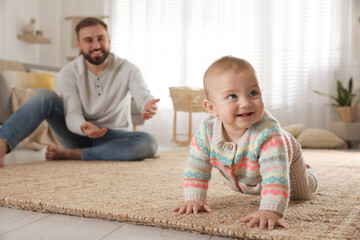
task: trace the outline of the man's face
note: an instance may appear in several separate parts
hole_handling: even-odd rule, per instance
[[[110,40],[107,32],[102,25],[99,24],[97,25],[81,28],[78,34],[78,39],[76,43],[79,50],[86,60],[92,64],[96,65],[100,65],[105,62],[109,54],[110,44]]]

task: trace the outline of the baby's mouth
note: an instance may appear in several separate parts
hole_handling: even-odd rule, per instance
[[[245,113],[235,115],[238,117],[249,117],[253,115],[255,113],[253,112],[249,112]]]

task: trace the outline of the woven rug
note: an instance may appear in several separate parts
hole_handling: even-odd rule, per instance
[[[32,210],[43,212],[64,214],[119,221],[137,224],[150,225],[164,228],[238,238],[251,239],[360,239],[360,152],[353,152],[329,150],[304,150],[305,159],[319,175],[320,183],[318,190],[309,201],[297,201],[291,202],[286,215],[286,220],[291,226],[290,231],[279,227],[272,231],[247,228],[239,219],[257,209],[259,204],[259,197],[246,195],[234,192],[229,188],[224,178],[214,169],[208,192],[208,202],[214,212],[188,216],[176,214],[170,211],[182,201],[182,180],[184,164],[188,154],[185,150],[159,152],[160,158],[154,159],[149,159],[139,162],[104,162],[64,161],[42,162],[18,165],[8,165],[0,170],[0,206]]]

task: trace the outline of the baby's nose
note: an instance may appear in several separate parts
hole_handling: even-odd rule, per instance
[[[243,108],[247,107],[251,105],[251,101],[250,103],[249,99],[245,98],[241,99],[239,101],[239,105],[242,109]]]

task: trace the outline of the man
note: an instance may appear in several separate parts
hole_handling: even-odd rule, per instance
[[[46,160],[64,160],[68,159],[79,160],[120,160],[124,161],[137,160],[151,157],[156,153],[157,145],[155,138],[149,134],[142,132],[130,132],[132,127],[130,110],[131,96],[133,97],[144,119],[151,119],[156,113],[158,99],[153,99],[144,81],[140,71],[135,65],[110,53],[110,41],[107,30],[107,25],[99,19],[93,18],[84,18],[76,27],[77,40],[76,44],[81,54],[75,60],[64,67],[59,73],[57,82],[61,98],[55,92],[45,89],[40,89],[20,108],[16,111],[0,130],[0,166],[4,166],[5,154],[9,152],[23,139],[33,132],[42,121],[46,120],[58,140],[64,147],[49,146],[46,153]]]

